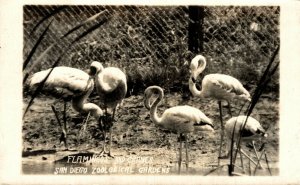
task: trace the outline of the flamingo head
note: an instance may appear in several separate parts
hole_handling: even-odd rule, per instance
[[[196,55],[192,60],[190,66],[191,77],[195,79],[199,76],[200,72],[201,74],[204,69],[205,69],[206,65],[206,60],[204,56],[200,55]],[[200,60],[200,65],[199,63]]]
[[[100,62],[96,61],[93,61],[90,66],[89,75],[93,76],[97,74],[98,73],[99,73],[103,70],[103,66]]]
[[[256,134],[260,135],[261,136],[266,138],[267,136],[268,138],[268,135],[265,130],[261,127],[262,128],[260,128],[256,130]]]
[[[162,94],[163,96],[163,89],[161,87],[157,86],[151,86],[147,88],[144,93],[144,104],[147,109],[150,110],[151,107],[153,103],[154,102],[150,100],[152,100],[151,97],[155,97],[155,99]]]
[[[251,102],[251,96],[248,91],[244,91],[244,93],[240,95],[236,96],[236,98],[244,101],[245,100]]]
[[[198,61],[194,60],[193,59],[190,65],[190,72],[192,77],[196,79],[197,78],[196,71],[198,67]]]
[[[198,127],[195,127],[196,132],[197,131],[201,131],[199,132],[204,131],[206,132],[207,131],[214,133],[215,131],[213,126],[208,124],[204,125]]]
[[[203,113],[199,114],[201,115],[201,121],[197,123],[194,124],[195,127],[194,128],[198,131],[209,131],[214,132],[214,125],[212,120],[204,115]]]
[[[151,107],[151,104],[149,98],[144,97],[144,105],[149,111]]]

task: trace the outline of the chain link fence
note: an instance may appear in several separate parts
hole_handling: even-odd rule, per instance
[[[48,68],[63,54],[60,65],[72,66],[83,70],[88,69],[91,60],[101,61],[105,66],[117,66],[123,69],[128,77],[128,84],[130,93],[136,92],[151,84],[161,85],[169,89],[184,86],[188,78],[188,64],[193,55],[187,55],[189,34],[188,27],[192,21],[189,17],[189,6],[41,6],[25,5],[24,9],[24,61],[50,23],[49,28],[32,56],[31,61],[39,61],[29,63],[26,70],[30,73]],[[203,34],[203,49],[202,54],[207,57],[208,63],[206,73],[216,72],[229,74],[241,79],[243,82],[252,83],[262,71],[279,42],[279,7],[216,6],[204,7]],[[105,18],[105,23],[76,42],[72,42],[76,36]],[[88,20],[92,20],[86,24],[65,37],[63,36],[76,26]]]
[[[211,62],[208,62],[207,70],[213,72],[221,71],[223,73],[239,77],[243,81],[248,81],[253,80],[259,77],[267,64],[279,43],[279,7],[211,7],[205,9],[206,17],[204,23],[204,53],[210,57]]]

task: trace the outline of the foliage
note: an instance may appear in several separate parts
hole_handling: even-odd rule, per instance
[[[101,11],[108,11],[103,16],[111,18],[108,22],[80,41],[73,44],[63,57],[60,64],[87,70],[91,61],[96,60],[102,62],[104,66],[118,66],[127,74],[129,94],[137,94],[143,91],[145,87],[155,84],[163,87],[167,91],[175,91],[188,92],[187,83],[189,75],[189,63],[192,56],[187,49],[188,37],[187,29],[189,22],[187,6],[68,6],[53,16],[53,22],[41,44],[37,49],[36,53],[32,56],[32,60],[36,60],[40,54],[65,34],[69,30],[85,20]],[[215,73],[222,73],[231,75],[241,80],[247,88],[253,88],[266,65],[279,40],[278,28],[279,12],[279,7],[247,7],[224,6],[220,7],[205,7],[203,54],[207,59],[208,64],[204,74]],[[28,55],[30,50],[34,45],[44,29],[38,28],[31,34],[32,28],[44,17],[50,14],[57,6],[24,6],[24,59]],[[30,72],[36,72],[50,67],[57,58],[62,49],[66,45],[79,34],[83,32],[85,28],[80,28],[65,39],[56,44]],[[278,71],[266,89],[277,92],[279,88]],[[47,26],[46,22],[39,26],[43,28]]]

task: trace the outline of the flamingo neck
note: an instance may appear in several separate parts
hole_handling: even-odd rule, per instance
[[[159,97],[156,99],[155,100],[150,108],[150,117],[153,122],[158,125],[162,124],[161,123],[161,121],[162,119],[158,116],[157,111],[158,104],[160,103],[163,97],[163,93],[160,89],[159,92]]]
[[[192,77],[190,77],[189,82],[189,88],[190,92],[194,95],[193,96],[201,97],[202,99],[203,95],[202,90],[198,90],[196,86],[196,82],[194,78]]]
[[[201,55],[197,55],[197,56],[193,58],[191,64],[195,66],[196,68],[197,69],[193,69],[192,72],[193,75],[196,80],[198,76],[203,72],[206,67],[206,61],[205,57],[204,57]]]
[[[189,89],[193,95],[194,96],[203,97],[202,90],[198,90],[196,86],[196,81],[197,77],[201,74],[206,67],[206,59],[202,55],[198,55],[192,59],[191,64],[191,76],[189,80]]]
[[[97,121],[103,114],[103,112],[101,108],[95,104],[93,103],[86,103],[83,105],[83,109],[82,110],[87,113],[90,112],[91,116],[93,116]]]
[[[92,116],[93,116],[97,119],[99,118],[102,113],[102,111],[100,107],[93,103],[86,103],[86,101],[89,96],[92,92],[94,85],[92,78],[90,78],[87,84],[87,91],[82,93],[82,95],[77,96],[72,99],[72,105],[74,109],[78,112],[83,113],[88,113],[90,112]]]
[[[89,113],[94,117],[98,120],[98,119],[103,113],[102,114],[102,109],[100,107],[93,103],[87,103],[85,102],[87,98],[85,95],[78,97],[72,99],[72,105],[75,111],[82,113]]]

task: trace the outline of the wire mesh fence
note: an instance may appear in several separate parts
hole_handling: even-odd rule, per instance
[[[41,6],[25,5],[24,10],[24,60],[28,56],[47,26],[50,25],[48,30],[32,57],[31,61],[39,61],[29,63],[26,70],[30,73],[48,68],[59,57],[63,54],[60,65],[72,66],[82,69],[87,69],[91,61],[96,60],[101,62],[106,66],[117,66],[123,69],[127,74],[129,91],[133,92],[152,84],[167,86],[172,88],[184,85],[187,81],[189,56],[188,45],[189,36],[188,27],[192,22],[189,16],[189,6]],[[204,7],[203,30],[203,49],[202,53],[208,60],[207,73],[217,72],[229,74],[241,79],[242,82],[250,82],[256,79],[279,43],[279,7],[272,7],[210,6]],[[105,19],[105,23],[78,41],[72,42],[77,35],[87,30],[98,22]],[[73,30],[69,35],[65,36],[71,29],[88,20],[92,20],[84,26]]]
[[[204,52],[208,54],[213,60],[210,64],[221,67],[224,73],[228,73],[239,77],[245,80],[245,74],[250,74],[251,72],[253,76],[259,76],[263,68],[279,43],[279,7],[214,7],[205,9],[206,17],[206,21],[204,21],[204,42],[205,40],[204,48]],[[210,69],[214,69],[211,65]],[[237,68],[240,70],[232,70]]]

